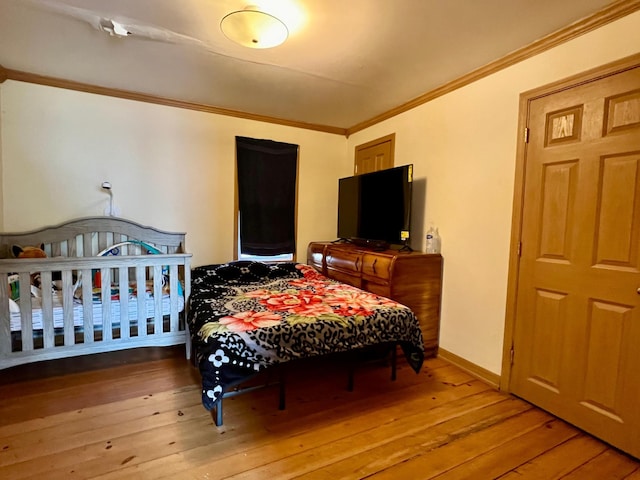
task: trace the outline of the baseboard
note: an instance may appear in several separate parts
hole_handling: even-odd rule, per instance
[[[473,376],[499,390],[500,380],[500,375],[491,372],[477,365],[442,348],[438,348],[438,357],[460,368]]]

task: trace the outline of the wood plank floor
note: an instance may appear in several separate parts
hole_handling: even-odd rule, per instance
[[[130,357],[125,352],[97,363],[80,359],[0,371],[0,479],[226,479],[441,479],[617,479],[640,480],[639,462],[523,401],[498,392],[459,369],[439,359],[428,360],[418,376],[400,361],[397,381],[390,382],[388,368],[376,363],[357,368],[353,393],[346,390],[346,371],[337,360],[304,363],[288,371],[287,410],[277,410],[277,387],[271,387],[225,400],[224,425],[216,428],[200,401],[199,374],[182,357],[181,349],[164,349],[162,354],[149,360]]]

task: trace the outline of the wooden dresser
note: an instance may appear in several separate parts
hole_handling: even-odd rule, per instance
[[[307,263],[328,277],[392,299],[407,306],[413,310],[420,323],[424,341],[426,356],[433,356],[437,354],[439,332],[442,273],[442,256],[438,254],[428,254],[417,252],[400,252],[396,250],[376,251],[346,243],[313,242],[308,245]]]

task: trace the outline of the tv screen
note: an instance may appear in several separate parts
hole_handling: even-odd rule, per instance
[[[402,244],[409,236],[410,224],[413,164],[340,179],[339,184],[338,215],[338,238],[357,240],[382,241],[392,244]]]

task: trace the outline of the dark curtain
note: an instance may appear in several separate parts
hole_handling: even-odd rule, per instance
[[[241,252],[247,254],[269,256],[295,252],[295,216],[298,145],[241,137],[236,137],[238,187],[240,222],[240,236]]]

